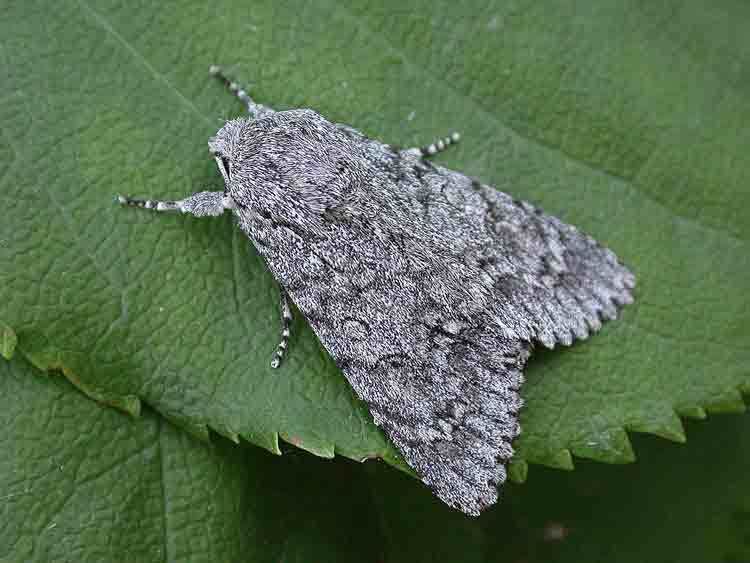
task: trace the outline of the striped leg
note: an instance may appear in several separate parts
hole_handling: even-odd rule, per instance
[[[271,362],[271,367],[275,369],[279,367],[284,357],[288,347],[288,343],[290,335],[290,324],[293,319],[288,296],[284,290],[280,288],[280,303],[282,322],[281,339],[274,354],[274,357]]]
[[[460,139],[460,134],[454,131],[452,134],[428,145],[423,147],[419,147],[418,149],[423,157],[429,157],[441,152],[450,146],[457,143]]]
[[[236,95],[243,103],[252,117],[256,119],[276,112],[271,108],[254,102],[245,89],[235,82],[230,79],[218,65],[212,65],[209,69],[209,73],[220,79],[230,91]]]
[[[222,214],[225,209],[231,209],[233,206],[232,200],[225,196],[224,191],[218,192],[205,191],[196,193],[182,200],[170,201],[149,200],[132,198],[125,196],[117,196],[118,202],[123,205],[132,206],[159,211],[179,211],[199,217],[206,216],[217,216]]]

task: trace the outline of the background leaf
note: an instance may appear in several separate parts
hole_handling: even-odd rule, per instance
[[[356,561],[369,552],[378,553],[378,538],[370,531],[377,528],[367,495],[359,495],[364,475],[353,471],[358,465],[307,466],[300,453],[284,457],[284,463],[258,448],[240,447],[220,438],[209,444],[192,438],[148,410],[138,421],[86,399],[62,378],[33,377],[33,368],[20,358],[8,362],[0,360],[0,561],[129,561],[253,562]],[[340,534],[341,522],[361,522]]]
[[[5,87],[0,98],[0,202],[5,210],[0,229],[0,318],[18,334],[18,349],[39,368],[60,368],[71,381],[96,399],[136,413],[142,401],[196,434],[206,436],[208,426],[236,441],[238,436],[276,452],[279,437],[320,455],[379,456],[398,464],[396,455],[303,323],[297,322],[290,360],[280,373],[267,368],[278,333],[276,289],[260,260],[227,217],[213,221],[157,216],[116,207],[115,193],[175,197],[221,182],[203,144],[227,117],[240,114],[240,105],[206,76],[209,63],[230,64],[259,100],[281,107],[309,106],[385,140],[404,145],[421,144],[456,127],[466,141],[442,161],[538,204],[610,245],[637,272],[637,302],[599,336],[571,349],[537,354],[529,366],[516,477],[523,478],[526,460],[570,469],[571,454],[614,463],[634,458],[625,428],[682,441],[685,435],[676,413],[702,418],[707,410],[739,411],[745,408],[738,390],[750,388],[748,330],[750,169],[745,152],[750,140],[747,66],[750,44],[746,30],[750,6],[734,1],[600,2],[486,2],[468,11],[456,2],[334,3],[259,2],[250,7],[226,1],[143,4],[65,0],[51,10],[46,2],[10,3],[0,23],[0,61]]]
[[[583,460],[573,474],[535,467],[529,486],[509,485],[504,501],[476,520],[469,520],[439,504],[426,490],[409,486],[408,478],[392,471],[375,471],[375,488],[398,496],[398,503],[383,493],[377,505],[387,538],[384,560],[390,562],[437,561],[505,561],[535,563],[629,563],[635,561],[650,563],[737,563],[750,561],[750,446],[747,437],[750,426],[750,416],[746,415],[689,423],[690,440],[686,446],[667,445],[653,437],[637,436],[634,441],[639,454],[639,463],[612,468]]]
[[[277,459],[257,448],[237,446],[217,436],[210,444],[191,438],[148,410],[137,421],[86,399],[62,378],[33,377],[31,367],[21,358],[0,365],[0,561],[115,561],[332,562],[504,561],[534,563],[656,562],[703,563],[710,561],[740,563],[750,559],[750,415],[719,418],[691,425],[688,446],[666,445],[654,438],[637,437],[639,464],[614,468],[587,462],[573,474],[535,467],[532,486],[508,486],[505,500],[476,520],[449,509],[413,480],[379,464],[322,460],[298,451]]]

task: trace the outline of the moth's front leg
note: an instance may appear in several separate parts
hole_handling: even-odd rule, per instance
[[[280,288],[280,305],[282,324],[281,335],[281,339],[274,354],[274,357],[271,362],[271,367],[275,369],[279,367],[285,355],[288,345],[290,334],[290,326],[293,319],[289,298],[285,290]]]
[[[123,205],[143,208],[161,212],[173,212],[177,211],[190,214],[199,217],[221,215],[224,211],[235,207],[233,201],[222,192],[214,192],[207,191],[196,193],[182,200],[154,200],[133,198],[126,196],[117,196],[118,202]],[[281,337],[270,364],[272,368],[279,368],[286,352],[291,332],[290,326],[293,319],[290,303],[287,293],[280,288]]]
[[[234,208],[234,202],[221,191],[215,192],[206,191],[196,193],[184,199],[175,201],[163,200],[152,200],[132,198],[125,196],[118,196],[118,200],[122,205],[139,207],[156,211],[178,211],[200,217],[221,215],[225,210]]]

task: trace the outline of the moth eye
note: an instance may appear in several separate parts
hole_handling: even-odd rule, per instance
[[[230,176],[230,164],[229,159],[225,156],[217,152],[218,153],[213,153],[216,159],[218,163],[219,161],[223,169],[228,179]]]
[[[222,156],[221,159],[222,164],[227,175],[229,178],[230,172],[230,165],[228,157]]]

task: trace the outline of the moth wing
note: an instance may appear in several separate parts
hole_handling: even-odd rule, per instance
[[[498,488],[506,481],[506,466],[513,456],[512,442],[521,431],[517,416],[523,402],[518,392],[523,381],[522,369],[528,356],[528,343],[486,337],[487,333],[478,327],[467,335],[475,340],[469,346],[445,342],[437,354],[445,354],[451,367],[442,370],[426,365],[418,388],[414,389],[409,385],[393,384],[392,372],[375,383],[362,377],[364,371],[345,370],[348,380],[367,403],[375,421],[386,433],[420,477],[444,503],[475,517],[498,500]],[[452,382],[460,382],[460,387],[453,395]]]
[[[633,301],[632,290],[635,286],[635,277],[618,259],[614,253],[575,227],[543,212],[529,203],[515,199],[506,194],[463,175],[444,168],[427,164],[417,164],[427,168],[420,174],[427,220],[437,228],[458,233],[466,259],[475,263],[493,279],[495,301],[502,312],[501,323],[522,338],[538,341],[550,348],[558,343],[568,345],[600,329],[603,321],[614,319],[620,307]]]
[[[350,314],[320,316],[314,313],[308,318],[319,339],[328,350],[359,397],[366,402],[376,424],[382,428],[409,464],[442,501],[470,515],[476,515],[497,501],[498,487],[506,481],[506,465],[513,455],[512,442],[521,431],[517,416],[523,404],[519,393],[523,380],[522,371],[529,354],[530,343],[504,337],[488,310],[474,312],[460,320],[447,309],[436,307],[429,297],[427,288],[409,279],[393,279],[391,287],[385,282],[363,299],[349,302]],[[301,309],[310,311],[305,296],[299,296]]]
[[[455,254],[443,235],[433,236],[427,224],[416,225],[408,216],[408,200],[402,200],[394,212],[377,214],[360,223],[342,216],[328,227],[336,232],[317,239],[296,233],[295,229],[240,211],[240,225],[252,236],[270,268],[359,396],[367,404],[375,420],[402,453],[406,461],[445,503],[474,516],[497,500],[497,487],[506,480],[505,464],[513,457],[512,441],[519,434],[518,413],[523,403],[519,394],[530,343],[507,333],[498,323],[499,312],[493,304],[490,278]]]
[[[474,516],[497,499],[497,486],[506,479],[505,464],[513,454],[511,443],[520,431],[518,420],[523,367],[534,339],[549,346],[584,336],[616,313],[616,306],[630,301],[634,277],[607,251],[569,225],[460,174],[434,165],[334,126],[305,112],[294,115],[310,120],[312,133],[289,135],[281,128],[284,145],[269,147],[284,156],[267,180],[275,182],[276,172],[293,179],[286,187],[310,199],[303,202],[316,206],[331,189],[341,196],[319,216],[289,214],[281,221],[268,212],[253,212],[248,190],[236,195],[238,221],[357,393],[368,404],[374,418],[420,476],[444,502]],[[283,201],[293,211],[298,201]],[[268,141],[271,130],[258,138]],[[253,176],[264,170],[253,168]]]

